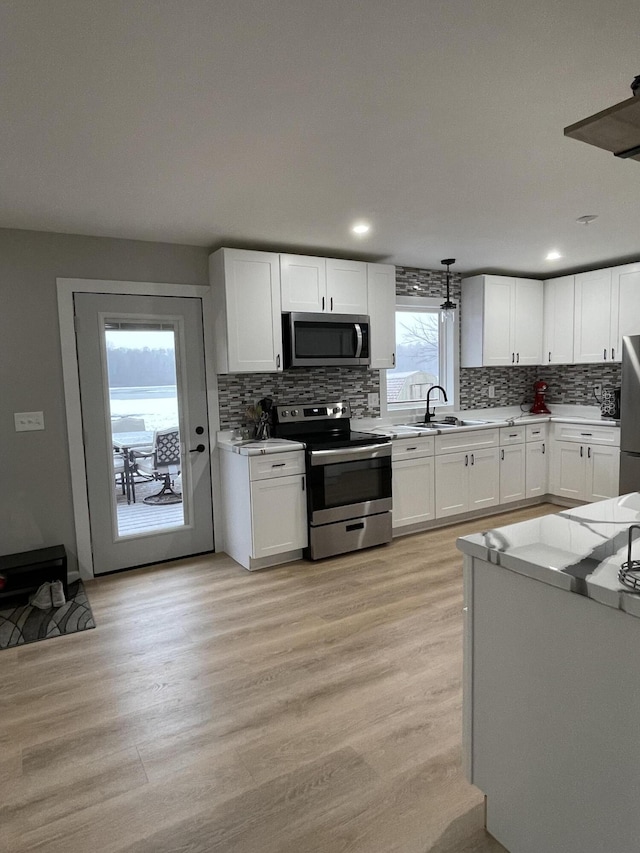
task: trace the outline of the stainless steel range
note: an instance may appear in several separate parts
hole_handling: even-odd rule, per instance
[[[392,503],[391,442],[387,437],[352,431],[350,424],[351,410],[348,402],[279,405],[274,408],[274,433],[279,437],[304,442],[306,449],[307,499],[309,534],[308,558],[317,559],[389,542],[392,537],[391,513]]]

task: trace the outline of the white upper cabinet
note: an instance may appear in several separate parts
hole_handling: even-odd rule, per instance
[[[327,277],[327,305],[330,312],[342,314],[368,314],[367,275],[367,264],[363,262],[333,259],[326,259]]]
[[[375,369],[395,368],[395,315],[396,303],[395,266],[384,264],[367,264],[368,306],[368,312],[370,319],[370,345],[371,361],[370,368]]]
[[[210,255],[209,262],[211,290],[214,318],[214,338],[216,354],[216,369],[219,373],[274,372],[282,370],[282,341],[279,254],[224,248]]]
[[[481,275],[463,279],[462,284],[462,347],[461,367],[467,367],[540,364],[542,360],[543,300],[543,282],[535,280],[488,275]]]
[[[357,314],[368,315],[367,264],[363,262],[297,255],[288,255],[282,254],[280,258],[282,305],[282,311],[287,312]]]
[[[326,296],[326,259],[311,256],[280,254],[281,293],[282,312],[321,312],[325,310]]]
[[[618,298],[615,335],[612,342],[614,361],[620,361],[622,353],[622,340],[623,336],[640,334],[640,263],[636,263],[613,268],[612,273],[612,293]]]
[[[613,278],[611,268],[576,274],[575,279],[575,310],[574,363],[593,362],[606,362],[615,360],[615,350],[617,342],[617,321],[618,315],[617,296],[613,289]]]
[[[574,276],[566,276],[544,281],[544,330],[543,363],[548,364],[568,364],[573,362],[574,328],[574,305],[575,283]]]

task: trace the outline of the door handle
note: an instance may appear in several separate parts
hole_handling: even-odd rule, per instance
[[[305,477],[303,474],[302,479],[302,490],[304,493],[305,489]]]
[[[615,352],[614,348],[612,348],[611,353],[611,360],[615,360]]]
[[[549,351],[548,356],[548,361],[551,362],[551,351]]]
[[[518,351],[517,356],[516,360],[518,364],[519,362],[519,352]]]
[[[504,462],[505,454],[504,449],[502,449],[501,454],[501,458]]]
[[[603,351],[603,359],[606,360],[607,356],[607,352],[606,347]]]
[[[591,449],[589,446],[588,451],[588,458],[591,458]]]
[[[475,463],[474,454],[471,454],[471,461],[472,467]]]
[[[545,444],[543,442],[542,449],[542,454],[544,455],[546,452]]]
[[[330,311],[333,311],[333,297],[331,297],[330,300]]]
[[[583,448],[581,445],[580,450],[580,457],[583,457]]]
[[[322,300],[322,311],[326,310],[325,309],[325,298],[323,295]]]
[[[280,354],[277,354],[276,362],[276,366],[278,370],[280,368],[281,358]]]
[[[396,358],[395,353],[392,353],[392,364],[394,368],[396,365]]]
[[[515,353],[512,352],[512,364],[516,363],[515,362]]]
[[[206,448],[204,444],[198,444],[195,449],[190,449],[189,452],[192,453],[196,453],[194,452],[200,453],[204,452]]]
[[[465,456],[465,467],[467,467],[468,466],[469,458],[467,453]]]

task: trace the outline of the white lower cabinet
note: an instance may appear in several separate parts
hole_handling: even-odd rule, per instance
[[[548,492],[547,482],[548,478],[547,473],[547,462],[548,456],[547,449],[548,443],[543,441],[534,441],[526,444],[526,455],[525,498],[540,497]]]
[[[251,493],[253,558],[262,558],[305,547],[307,543],[306,518],[306,496],[303,486],[303,474],[251,482]]]
[[[222,450],[220,456],[221,484],[225,498],[223,504],[224,549],[234,559],[246,568],[251,569],[298,558],[302,549],[307,546],[306,478],[303,451],[286,452],[249,457]]]
[[[437,456],[435,461],[436,487],[436,517],[441,518],[464,512],[495,506],[499,503],[499,483],[498,448],[487,448],[469,452],[449,453]]]
[[[434,438],[426,436],[413,439],[400,439],[393,442],[392,447],[393,502],[392,525],[394,529],[433,520],[435,516],[434,445]]]
[[[577,501],[597,501],[617,497],[620,465],[619,430],[609,426],[605,431],[597,429],[586,432],[575,428],[575,436],[567,427],[557,431],[565,435],[564,440],[553,441],[549,490],[555,495]],[[608,443],[599,444],[601,440]]]
[[[526,445],[524,443],[500,448],[500,503],[507,503],[524,499],[526,490],[525,478],[526,462]]]

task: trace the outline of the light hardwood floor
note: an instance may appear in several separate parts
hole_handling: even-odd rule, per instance
[[[0,851],[54,853],[171,853],[175,851],[241,853],[496,853],[504,849],[483,832],[483,796],[461,774],[461,556],[455,548],[456,536],[559,510],[546,505],[399,539],[390,545],[316,563],[302,562],[251,574],[221,553],[106,577],[87,585],[98,628],[0,653]]]

